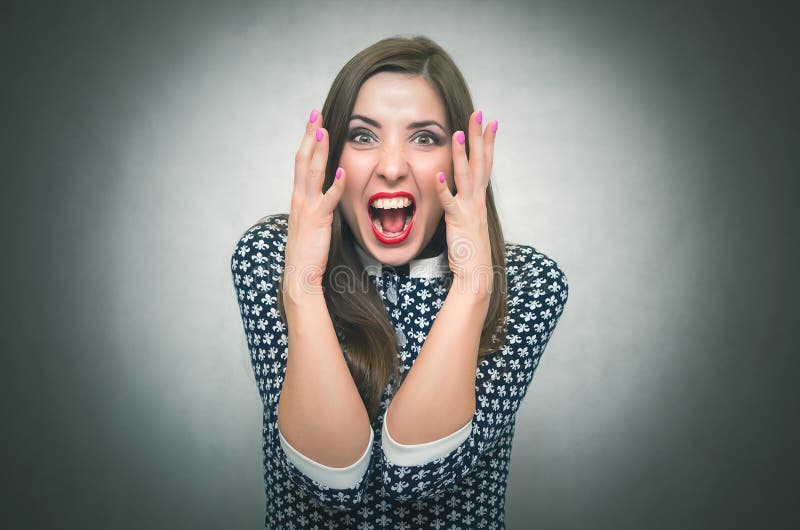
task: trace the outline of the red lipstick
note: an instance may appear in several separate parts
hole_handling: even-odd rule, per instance
[[[413,226],[416,215],[415,199],[411,193],[404,191],[397,191],[395,192],[378,192],[374,194],[369,198],[367,206],[367,215],[373,232],[378,240],[386,244],[398,244],[405,240],[408,236]],[[398,197],[405,197],[409,199],[414,211],[408,224],[403,231],[396,235],[392,236],[388,236],[380,231],[372,220],[371,204],[377,199],[382,198],[395,198]]]

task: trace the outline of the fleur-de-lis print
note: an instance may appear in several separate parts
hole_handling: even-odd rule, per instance
[[[555,261],[530,246],[506,243],[507,304],[508,313],[506,342],[495,352],[481,360],[476,371],[476,407],[467,438],[443,454],[427,455],[420,451],[417,465],[396,465],[385,456],[382,423],[397,384],[386,384],[378,415],[372,422],[374,442],[367,454],[367,469],[353,487],[338,489],[305,474],[296,464],[298,456],[284,450],[279,441],[277,409],[288,357],[287,327],[277,307],[278,284],[283,270],[287,223],[284,217],[268,216],[249,229],[239,240],[231,256],[231,273],[257,389],[263,405],[262,453],[266,496],[265,528],[321,528],[500,528],[504,526],[504,502],[510,462],[514,422],[545,348],[564,309],[568,294],[568,282]],[[372,276],[396,333],[401,375],[410,371],[448,293],[443,278],[392,277]],[[343,346],[347,338],[336,332]]]

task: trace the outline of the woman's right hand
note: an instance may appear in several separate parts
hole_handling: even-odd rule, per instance
[[[332,186],[323,194],[322,189],[328,157],[329,140],[328,131],[322,128],[322,115],[313,109],[307,123],[305,133],[295,157],[294,183],[288,225],[283,286],[283,292],[294,297],[306,293],[321,292],[323,274],[327,263],[332,231],[333,212],[344,192],[344,169],[338,168]]]

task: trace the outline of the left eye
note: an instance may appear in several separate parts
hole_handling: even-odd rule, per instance
[[[420,139],[422,139],[429,140],[425,142],[421,142],[422,145],[434,145],[438,143],[438,138],[428,133],[424,133],[417,137],[418,141]]]

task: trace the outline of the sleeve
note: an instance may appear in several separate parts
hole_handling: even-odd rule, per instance
[[[384,411],[382,433],[382,450],[389,461],[407,466],[423,464],[446,455],[451,452],[466,440],[471,432],[473,421],[469,421],[466,425],[455,432],[440,439],[422,444],[401,444],[392,438],[387,428],[386,415]]]
[[[409,456],[397,451],[388,436],[384,414],[379,466],[386,494],[401,501],[420,500],[440,494],[453,487],[475,469],[483,456],[496,448],[499,441],[512,435],[517,412],[530,384],[542,354],[553,333],[567,301],[568,291],[567,278],[554,261],[527,246],[512,245],[507,258],[508,290],[507,340],[501,349],[482,360],[476,370],[476,410],[471,422],[448,438],[463,440],[437,453],[433,452],[426,458]]]
[[[305,475],[322,485],[332,489],[343,489],[352,488],[358,485],[367,472],[370,463],[374,438],[374,432],[370,430],[370,439],[367,447],[358,461],[351,465],[343,468],[336,468],[324,465],[302,454],[288,442],[279,430],[279,439],[284,452],[293,465]]]
[[[263,442],[265,457],[279,471],[275,475],[288,476],[295,485],[317,504],[339,510],[350,510],[361,503],[368,482],[369,468],[374,455],[373,448],[374,432],[364,455],[354,464],[345,468],[330,468],[308,458],[292,448],[278,430],[278,404],[284,378],[288,353],[288,334],[286,325],[280,315],[277,302],[278,285],[283,270],[286,228],[287,224],[284,218],[273,216],[264,219],[246,231],[237,243],[231,258],[231,272],[253,371],[264,409]]]

